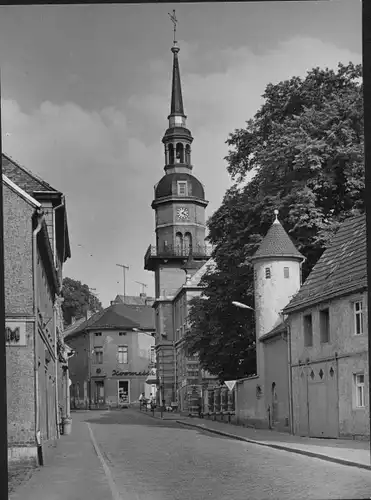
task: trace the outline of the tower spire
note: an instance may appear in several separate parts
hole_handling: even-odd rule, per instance
[[[173,56],[173,69],[172,80],[171,103],[170,113],[169,117],[170,123],[170,127],[175,126],[185,126],[185,121],[186,117],[184,113],[184,109],[182,95],[180,73],[178,55],[180,49],[177,45],[176,36],[176,29],[178,21],[175,14],[175,10],[173,10],[173,14],[169,14],[170,18],[173,23],[174,27],[174,34],[173,45],[171,49]]]

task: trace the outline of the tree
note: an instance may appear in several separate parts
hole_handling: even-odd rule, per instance
[[[222,204],[208,220],[209,240],[215,247],[213,255],[219,272],[205,277],[205,295],[209,300],[200,301],[190,314],[191,330],[188,335],[189,347],[192,352],[199,352],[201,365],[218,376],[225,374],[241,376],[242,368],[236,364],[236,357],[225,346],[238,345],[242,353],[251,348],[254,336],[250,312],[232,307],[231,301],[238,300],[253,307],[253,270],[250,259],[273,221],[273,209],[279,209],[279,219],[299,250],[306,258],[303,268],[303,279],[305,279],[324,250],[325,245],[345,218],[364,211],[363,121],[362,68],[351,63],[346,66],[339,64],[337,71],[315,68],[304,78],[295,77],[275,85],[269,83],[263,95],[265,102],[243,129],[235,130],[228,138],[229,153],[227,157],[227,169],[235,184],[225,193]],[[245,362],[244,369],[247,375],[253,368]],[[241,337],[242,328],[240,321],[244,323],[245,337]],[[205,351],[211,341],[210,355]],[[250,176],[250,182],[240,185]]]
[[[83,284],[79,281],[66,277],[63,281],[62,296],[63,294],[64,301],[62,305],[63,314],[65,325],[71,324],[71,318],[79,319],[85,316],[87,311],[96,312],[103,310],[102,304],[95,295],[91,293],[88,285]]]

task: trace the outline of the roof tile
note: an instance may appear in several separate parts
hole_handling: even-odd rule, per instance
[[[275,221],[271,226],[256,252],[253,256],[253,260],[260,258],[281,257],[286,257],[297,258],[304,261],[303,255],[299,252],[295,246],[279,221]]]
[[[325,251],[314,267],[303,285],[284,310],[285,314],[328,300],[340,295],[351,293],[367,286],[367,262],[366,239],[366,219],[364,215],[347,219],[343,222]]]

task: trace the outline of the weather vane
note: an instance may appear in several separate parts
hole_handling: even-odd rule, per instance
[[[174,39],[173,41],[174,45],[177,43],[176,38],[176,26],[178,21],[176,18],[175,8],[173,11],[173,14],[168,13],[172,22],[173,22],[174,28]]]

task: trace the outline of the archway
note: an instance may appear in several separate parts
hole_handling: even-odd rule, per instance
[[[170,165],[174,163],[174,146],[173,144],[169,144],[168,147],[168,161]]]
[[[190,165],[191,161],[190,154],[191,153],[190,146],[188,145],[186,145],[185,150],[185,163],[189,165]]]
[[[184,247],[185,255],[187,255],[191,254],[192,250],[192,237],[191,233],[187,232],[184,236]]]
[[[183,242],[183,238],[182,233],[178,232],[176,233],[175,242],[175,251],[177,255],[181,255],[182,253]]]
[[[184,147],[182,143],[177,143],[176,146],[176,163],[184,163]]]

